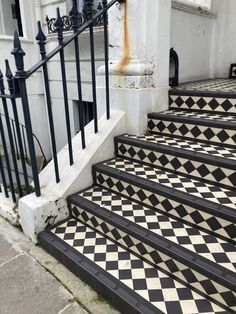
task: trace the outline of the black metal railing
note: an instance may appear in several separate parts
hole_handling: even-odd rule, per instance
[[[26,143],[26,126],[19,122],[11,118],[9,118],[13,136],[16,155],[17,160],[21,160],[23,158],[29,166],[30,165],[31,165],[30,157],[28,147]],[[38,151],[37,155],[41,158],[41,167],[44,168],[48,162],[41,144],[37,136],[33,133],[33,136],[35,144],[36,145],[38,146]],[[6,123],[7,118],[4,114],[0,113],[2,120],[2,124],[6,126],[7,122]],[[22,152],[21,150],[19,140],[20,137],[20,142],[22,142],[23,150]]]
[[[80,2],[82,3],[81,8],[78,8],[79,13],[78,16],[78,25],[80,26],[91,19],[94,16],[103,9],[103,5],[102,5],[101,1],[88,0],[84,0]],[[63,15],[61,18],[62,26],[62,31],[69,31],[73,30],[73,23],[72,19],[71,14],[67,15]],[[57,33],[57,28],[56,24],[57,18],[53,17],[54,18],[48,18],[50,17],[46,16],[46,20],[49,34],[56,33]],[[93,26],[102,26],[103,24],[103,20],[102,16],[100,16],[95,20],[94,21]]]
[[[31,182],[33,179],[31,172],[31,162],[28,148],[26,138],[26,127],[17,120],[12,119],[1,113],[0,112],[0,117],[1,125],[3,132],[0,132],[3,137],[3,142],[1,143],[0,156],[1,161],[0,170],[1,177],[0,182],[3,186],[3,188],[6,197],[9,197],[8,188],[12,192],[14,200],[16,199],[16,194],[19,194],[19,196],[23,196],[33,190],[29,182]],[[41,171],[47,164],[47,160],[45,155],[41,144],[37,136],[33,133],[34,142],[37,147],[37,161],[38,171]],[[13,137],[13,142],[10,146],[10,142],[8,129],[9,125],[11,129],[11,133]],[[12,154],[11,145],[15,146],[14,147],[14,154]],[[18,119],[18,114],[14,114]],[[10,126],[8,122],[8,121],[10,121]]]
[[[30,194],[31,190],[27,179],[24,155],[23,140],[19,130],[20,128],[16,103],[16,99],[19,98],[22,104],[22,109],[24,117],[28,151],[31,164],[34,187],[36,196],[41,196],[41,191],[37,166],[37,162],[28,96],[27,89],[27,81],[37,70],[42,69],[44,81],[45,99],[46,102],[52,152],[52,156],[54,164],[55,179],[57,183],[60,182],[60,177],[57,153],[57,143],[52,106],[51,88],[49,78],[48,63],[55,55],[59,56],[63,97],[68,149],[68,156],[70,166],[74,161],[69,107],[68,102],[68,92],[66,72],[66,63],[64,50],[68,45],[73,44],[75,60],[75,67],[79,109],[79,120],[82,148],[86,147],[84,111],[80,62],[80,44],[79,37],[85,30],[89,30],[90,44],[93,109],[94,133],[98,133],[97,102],[96,77],[95,50],[94,39],[94,28],[98,20],[102,20],[104,39],[105,73],[105,102],[107,119],[110,118],[109,74],[108,37],[108,11],[114,4],[123,2],[123,0],[111,0],[108,4],[106,0],[102,0],[102,7],[95,15],[91,14],[90,18],[81,25],[80,22],[80,15],[77,5],[77,0],[72,0],[72,8],[70,12],[71,24],[73,34],[66,38],[63,35],[63,20],[60,14],[60,10],[57,8],[57,17],[54,24],[57,33],[58,45],[54,50],[48,53],[46,51],[46,37],[42,30],[40,21],[38,24],[38,33],[36,37],[39,47],[41,57],[40,61],[27,71],[24,69],[24,61],[25,53],[22,48],[18,34],[15,31],[14,38],[14,49],[11,51],[15,59],[16,71],[14,78],[10,70],[8,61],[6,64],[6,77],[8,82],[9,94],[5,94],[4,80],[2,73],[0,76],[0,97],[2,100],[4,111],[7,123],[6,124],[12,158],[17,178],[17,188],[20,197],[23,195],[22,190],[22,184],[19,177],[17,167],[17,153],[14,144],[14,136],[10,127],[10,121],[8,110],[8,101],[11,102],[16,123],[15,127],[19,145],[19,152],[22,157],[22,167],[24,175],[26,191]],[[14,202],[16,199],[8,154],[7,145],[2,121],[0,115],[0,130],[8,174],[10,190]],[[0,171],[6,196],[8,192],[5,188],[4,170],[2,166],[2,161],[0,157]]]
[[[6,60],[6,76],[9,93],[7,96],[5,92],[4,76],[0,70],[0,98],[2,98],[2,102],[4,114],[0,114],[0,131],[2,148],[0,155],[0,172],[4,191],[6,197],[9,197],[8,188],[12,196],[12,200],[16,203],[16,191],[20,198],[26,193],[30,193],[32,189],[29,182],[29,177],[27,169],[27,164],[31,164],[31,160],[29,156],[29,152],[26,141],[26,135],[27,127],[19,122],[18,112],[16,99],[20,97],[17,88],[17,82],[13,77],[8,60]],[[32,133],[33,141],[37,142],[42,160],[43,167],[46,165],[46,158],[41,145],[36,135]],[[11,104],[11,109],[13,113],[14,119],[9,117],[9,109],[7,100],[10,100]],[[21,160],[21,166],[17,161]],[[23,173],[23,180],[20,178]],[[21,169],[21,173],[19,170],[19,166]]]

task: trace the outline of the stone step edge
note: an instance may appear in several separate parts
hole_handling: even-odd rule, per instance
[[[215,281],[233,291],[236,291],[236,274],[209,260],[176,244],[171,241],[144,228],[94,203],[77,194],[74,194],[67,199],[73,212],[72,205],[75,205],[106,222],[125,233],[130,235],[142,242],[170,257],[202,274],[208,278]]]
[[[228,159],[212,155],[208,155],[203,153],[191,151],[189,150],[167,146],[167,145],[150,142],[139,139],[137,139],[130,137],[121,135],[114,138],[115,146],[115,151],[116,155],[119,155],[118,150],[118,146],[117,148],[118,143],[128,144],[129,145],[154,151],[156,152],[165,153],[176,156],[186,158],[197,161],[201,162],[206,163],[206,162],[215,166],[226,167],[230,169],[235,170],[235,160]]]
[[[135,314],[139,313],[142,314],[163,314],[163,312],[159,310],[146,300],[144,299],[117,279],[80,253],[50,231],[50,229],[56,228],[54,225],[53,227],[40,233],[38,237],[39,243],[41,247],[54,257],[88,285],[89,285],[118,309],[122,312],[128,311],[128,313]]]
[[[180,116],[175,116],[171,114],[159,113],[149,113],[148,116],[148,120],[159,120],[172,122],[188,124],[205,126],[209,128],[211,127],[214,128],[219,128],[236,131],[236,123],[235,123],[228,121],[222,121],[217,120],[217,121],[209,119],[199,118],[188,117]]]

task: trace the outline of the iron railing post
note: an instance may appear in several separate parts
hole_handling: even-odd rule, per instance
[[[84,111],[82,93],[81,71],[80,64],[80,59],[79,42],[78,37],[77,35],[74,39],[75,54],[76,68],[77,84],[79,103],[79,120],[81,136],[82,146],[83,150],[86,146],[85,142],[84,119]],[[72,21],[72,27],[75,34],[77,31],[79,26],[78,21],[79,23],[79,14],[76,0],[73,0],[73,6],[71,12],[70,10],[70,14]]]
[[[64,100],[64,106],[66,123],[67,135],[68,143],[69,157],[70,165],[74,164],[73,163],[73,155],[72,142],[71,129],[70,120],[69,105],[68,98],[67,81],[66,74],[65,61],[64,50],[60,50],[60,61],[61,69],[62,81]],[[60,11],[58,7],[57,9],[57,19],[54,25],[57,31],[59,45],[63,45],[63,21],[60,15]]]
[[[107,11],[105,11],[105,13],[103,15],[104,35],[104,46],[105,64],[105,83],[106,101],[106,107],[107,119],[110,119],[110,95],[109,90],[110,86],[109,77],[109,53],[108,26],[108,18]],[[106,8],[107,4],[107,0],[102,0],[103,8]]]
[[[16,198],[14,186],[13,179],[12,175],[11,170],[10,160],[8,152],[7,143],[4,129],[3,124],[2,117],[0,114],[0,131],[2,142],[4,154],[6,162],[7,171],[10,188],[13,202],[15,203],[16,202]],[[4,89],[3,75],[0,69],[0,94],[2,95],[6,94],[4,93],[5,87]],[[3,105],[6,100],[2,98]],[[3,180],[4,175],[3,174],[2,178]]]
[[[97,111],[97,104],[96,77],[95,57],[94,38],[93,24],[91,24],[89,28],[90,34],[90,40],[91,60],[91,66],[92,84],[93,104],[93,109],[94,127],[95,133],[99,132],[98,131]],[[88,3],[88,18],[89,20],[92,19],[93,15],[93,1],[89,0]]]
[[[22,167],[25,184],[27,193],[31,192],[30,191],[28,176],[25,159],[24,154],[23,144],[21,135],[19,119],[17,109],[16,102],[15,98],[11,98],[11,100],[13,112],[15,123],[15,127],[14,129],[14,122],[12,119],[13,130],[15,135],[15,130],[16,127],[16,136],[14,135],[16,144],[16,148],[17,148],[17,144],[18,142],[19,150],[19,156],[21,160]],[[14,90],[13,76],[9,65],[9,64],[8,60],[5,60],[6,64],[6,75],[8,82],[8,88],[11,96],[12,94],[13,96]],[[17,141],[16,139],[17,136]]]
[[[47,63],[46,62],[43,66],[43,73],[45,90],[47,107],[49,123],[51,141],[52,151],[54,163],[55,174],[56,182],[58,183],[60,182],[59,171],[57,155],[57,151],[55,133],[54,122],[52,108],[51,96],[49,82]],[[39,47],[42,60],[44,60],[46,56],[45,43],[46,45],[46,37],[43,32],[41,27],[41,23],[39,21],[38,24],[38,35],[35,37],[38,42]]]
[[[20,196],[22,196],[22,191],[20,178],[19,174],[17,161],[15,148],[13,136],[12,131],[9,114],[7,100],[6,98],[2,98],[3,110],[4,110],[6,126],[8,136],[10,147],[11,155],[14,169],[16,182],[19,195]],[[5,95],[5,88],[3,80],[3,78],[1,75],[0,82],[0,89],[1,95]]]
[[[24,59],[25,53],[22,48],[18,34],[15,31],[14,36],[14,49],[11,51],[15,58],[16,69],[17,69],[15,78],[18,80],[20,95],[22,103],[27,137],[30,156],[34,183],[35,192],[36,196],[40,196],[41,192],[38,174],[36,156],[34,144],[33,134],[32,127],[30,112],[28,98],[26,83],[26,73],[24,70]]]

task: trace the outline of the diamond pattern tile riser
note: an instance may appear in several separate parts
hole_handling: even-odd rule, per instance
[[[223,160],[232,160],[236,161],[236,147],[235,149],[224,147],[217,145],[209,145],[209,143],[203,143],[194,141],[190,141],[176,138],[172,136],[167,136],[151,134],[146,134],[141,136],[127,135],[119,136],[116,138],[123,138],[123,137],[131,139],[135,139],[139,140],[143,142],[152,143],[156,145],[165,145],[165,147],[173,148],[177,148],[186,151],[203,154],[207,156],[223,158]]]
[[[180,109],[189,110],[187,109],[194,110],[202,110],[210,112],[212,111],[215,112],[223,113],[236,114],[236,100],[235,98],[219,97],[210,97],[203,94],[198,96],[193,95],[193,92],[189,92],[190,95],[184,95],[187,93],[179,91],[178,90],[178,95],[175,90],[171,90],[173,91],[170,91],[169,100],[170,109]]]
[[[96,168],[96,183],[101,186],[116,193],[118,193],[135,201],[139,202],[145,206],[149,206],[168,214],[175,218],[179,218],[183,221],[200,227],[206,232],[210,231],[216,235],[228,240],[236,242],[236,224],[232,222],[232,217],[228,220],[222,218],[222,211],[216,212],[214,206],[210,212],[210,207],[203,208],[201,202],[196,198],[190,201],[186,199],[186,196],[180,199],[179,201],[172,189],[167,192],[156,187],[156,184],[151,184],[146,180],[140,180],[140,178],[135,178],[131,175],[125,176],[120,172],[116,173],[116,171],[106,171],[111,169],[109,169],[102,167]]]
[[[213,205],[212,202],[223,206],[219,212],[220,215],[223,212],[228,213],[232,221],[236,222],[235,217],[235,213],[232,209],[236,210],[236,192],[228,189],[224,189],[220,187],[212,185],[184,176],[178,174],[170,171],[164,170],[146,165],[143,163],[138,163],[132,160],[116,158],[103,163],[103,165],[107,166],[118,171],[122,171],[128,174],[134,175],[142,180],[142,178],[148,180],[152,187],[153,184],[159,187],[165,191],[168,190],[165,188],[170,188],[178,194],[180,198],[182,197],[186,198],[186,196],[183,192],[188,194],[187,198],[195,199],[196,197],[200,198],[200,204],[203,200],[207,200],[207,209],[212,208]]]
[[[227,160],[225,161],[218,157],[208,156],[199,153],[186,151],[176,148],[169,147],[159,144],[158,146],[153,143],[149,143],[126,137],[118,137],[116,140],[116,149],[118,157],[128,158],[138,162],[143,162],[148,165],[165,168],[165,169],[178,172],[179,174],[188,175],[197,179],[204,179],[205,182],[216,184],[224,188],[236,189],[236,182],[235,161],[231,160]]]
[[[222,308],[209,301],[200,295],[182,285],[158,270],[149,265],[97,233],[75,221],[71,220],[53,229],[50,234],[47,230],[39,235],[40,241],[47,250],[50,251],[70,269],[76,274],[80,276],[86,282],[90,284],[100,293],[107,298],[124,313],[132,313],[153,314],[153,306],[154,308],[154,313],[159,313],[158,309],[167,314],[191,314],[195,313],[216,314],[228,314]]]
[[[209,297],[213,300],[217,301],[220,305],[228,307],[229,309],[236,310],[236,286],[232,292],[232,288],[228,289],[223,284],[210,279],[202,273],[196,271],[192,268],[163,253],[159,250],[155,250],[144,242],[142,242],[120,230],[108,223],[98,218],[84,210],[77,207],[76,210],[79,220],[86,223],[89,227],[94,228],[98,232],[105,236],[109,239],[118,243],[147,262],[157,265],[161,271],[165,271],[168,275],[173,276],[176,280],[181,279],[181,282],[184,282],[195,289],[198,292],[202,293],[205,297]],[[221,279],[225,277],[221,274]]]
[[[159,118],[155,117],[149,116],[148,127],[148,132],[155,134],[169,135],[191,140],[198,140],[202,142],[206,142],[210,144],[223,145],[229,147],[235,148],[236,144],[236,123],[234,129],[230,129],[228,125],[216,125],[216,121],[212,123],[210,120],[205,120],[205,124],[203,119],[190,119],[191,118],[185,119],[181,117],[165,116],[161,117],[161,114],[159,114]]]
[[[145,241],[141,235],[146,235],[153,240],[153,235],[158,235],[162,243],[164,241],[171,245],[177,245],[186,249],[190,252],[196,253],[197,255],[207,259],[235,273],[236,267],[236,246],[213,236],[168,217],[158,212],[131,201],[125,198],[97,186],[94,186],[78,194],[73,195],[68,198],[68,201],[81,208],[89,212],[99,218],[110,223],[115,227],[119,228],[123,226],[122,230],[128,234],[133,230],[137,233],[137,228],[141,231],[137,234],[141,237],[141,241]],[[132,236],[138,237],[136,233]],[[127,221],[131,222],[128,225]]]

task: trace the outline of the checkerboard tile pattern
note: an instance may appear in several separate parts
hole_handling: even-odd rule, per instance
[[[168,147],[178,148],[181,149],[199,153],[210,155],[216,157],[220,157],[222,158],[236,160],[236,147],[235,149],[219,146],[214,145],[210,145],[207,143],[203,143],[185,140],[186,139],[180,139],[168,136],[151,134],[141,135],[143,136],[124,135],[128,138],[132,138],[152,143],[159,145],[164,145]]]
[[[137,183],[124,180],[124,178],[118,179],[111,175],[106,175],[97,168],[96,171],[96,183],[99,185],[116,193],[122,194],[124,197],[128,197],[135,201],[141,202],[144,205],[151,206],[164,213],[172,216],[202,228],[207,232],[209,231],[214,232],[215,235],[219,235],[224,238],[236,241],[236,227],[234,223],[201,210],[196,203],[196,208],[190,206],[185,204],[185,198],[180,201],[176,200],[174,195],[171,199],[161,195],[160,192],[156,193],[150,191],[139,186]]]
[[[192,227],[182,223],[160,213],[143,206],[142,205],[131,201],[119,195],[96,186],[95,186],[79,194],[84,198],[124,218],[129,220],[146,229],[167,239],[176,244],[218,264],[227,269],[234,272],[236,271],[236,246]],[[90,215],[85,211],[80,209],[80,215]],[[92,218],[91,215],[89,221]]]
[[[169,101],[170,109],[199,110],[210,111],[226,113],[231,113],[235,114],[236,112],[236,98],[227,98],[227,96],[222,98],[218,97],[200,96],[194,96],[176,95],[172,94],[175,91],[171,91],[173,92],[169,96]]]
[[[150,302],[164,313],[170,314],[174,313],[181,314],[207,313],[226,314],[227,312],[218,306],[196,293],[185,287],[162,272],[154,268],[147,263],[141,260],[134,255],[126,251],[109,240],[77,221],[72,219],[52,230],[53,233],[72,247],[123,283],[142,297]]]
[[[92,215],[85,210],[81,210],[78,206],[76,209],[78,214],[78,218],[83,223],[85,222],[89,227],[96,228],[96,231],[100,232],[111,240],[116,242],[132,252],[147,262],[150,262],[177,279],[179,279],[202,293],[207,297],[209,297],[223,305],[236,310],[236,293],[225,287],[219,282],[217,282],[205,276],[203,272],[199,272],[180,262],[176,259],[165,254],[160,251],[155,249],[144,242],[141,242],[134,237],[127,234],[108,223]]]
[[[146,149],[138,145],[133,143],[129,144],[123,143],[118,140],[117,145],[118,156],[125,158],[132,158],[132,160],[139,162],[144,162],[151,165],[160,167],[164,168],[168,170],[175,171],[184,175],[190,175],[194,178],[202,180],[203,179],[208,182],[214,184],[218,185],[222,187],[232,189],[236,189],[236,172],[231,168],[230,170],[227,166],[223,167],[222,164],[218,164],[208,160],[202,161],[196,161],[193,155],[191,159],[187,157],[181,157],[181,153],[178,153],[174,151],[170,153],[164,152],[156,151],[151,149]]]
[[[189,121],[188,123],[179,121],[180,122],[172,121],[170,114],[168,120],[162,120],[160,113],[159,118],[149,118],[148,125],[148,131],[151,133],[155,133],[165,135],[170,135],[175,137],[179,137],[192,140],[193,139],[197,141],[201,141],[213,143],[217,145],[220,144],[225,146],[229,145],[230,146],[236,146],[236,131],[231,129],[223,128],[225,129],[220,128],[209,122],[209,126],[201,125],[201,119],[197,120],[197,124],[193,124]]]
[[[201,91],[220,92],[225,93],[229,92],[233,93],[235,92],[236,94],[236,81],[232,79],[209,79],[207,80],[203,80],[191,82],[183,83],[176,87],[173,87],[173,90],[184,90]]]
[[[190,118],[199,119],[209,120],[216,121],[227,122],[231,122],[236,123],[236,116],[231,115],[227,114],[227,115],[222,114],[218,114],[214,113],[192,111],[180,110],[170,110],[162,112],[162,114],[178,117]]]
[[[137,176],[166,186],[186,193],[195,197],[199,197],[210,201],[219,204],[235,209],[236,209],[236,192],[225,189],[199,181],[159,169],[154,168],[143,164],[120,158],[116,158],[104,163],[106,165],[109,167],[132,174]]]
[[[210,120],[214,121],[231,122],[236,123],[236,116],[231,115],[227,114],[228,115],[214,113],[204,112],[180,110],[170,110],[162,112],[164,114],[170,115],[170,116],[191,118],[198,119]]]

